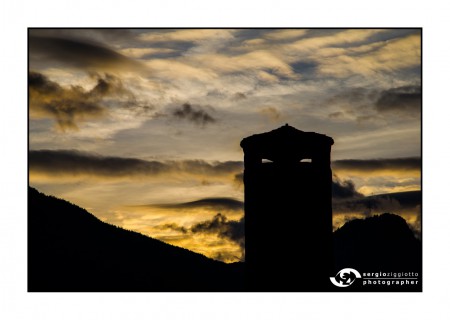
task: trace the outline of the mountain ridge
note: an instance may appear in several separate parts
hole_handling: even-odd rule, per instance
[[[200,254],[168,244],[156,239],[103,222],[85,210],[64,200],[45,195],[30,187],[29,192],[28,279],[29,291],[230,291],[240,287],[244,279],[238,280],[242,273],[240,264],[227,265],[222,262],[210,259]]]

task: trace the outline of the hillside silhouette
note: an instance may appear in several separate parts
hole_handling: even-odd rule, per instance
[[[87,211],[66,201],[42,194],[29,186],[28,245],[28,291],[112,291],[116,292],[131,291],[243,291],[243,263],[226,264],[187,250],[167,244],[155,239],[102,222]]]
[[[246,284],[244,273],[245,263],[226,264],[182,248],[170,245],[135,232],[126,230],[103,222],[85,210],[64,200],[42,194],[29,186],[28,241],[28,291],[37,292],[53,291],[58,292],[81,291],[85,292],[168,291],[172,292],[215,291],[335,291],[333,286],[302,287],[301,283],[297,288],[270,285],[267,281],[265,287],[254,288]],[[335,265],[336,272],[347,267],[351,267],[362,272],[371,271],[404,272],[421,271],[421,243],[414,235],[403,218],[393,214],[384,215],[349,221],[333,234]],[[344,291],[377,291],[376,287],[364,288],[355,284]],[[281,271],[289,259],[276,260]],[[273,273],[269,273],[265,277],[278,277]],[[313,248],[316,245],[312,242],[307,244]],[[420,291],[419,287],[411,291]],[[402,287],[399,291],[406,291]]]
[[[335,268],[336,272],[344,268],[349,267],[363,272],[413,272],[419,274],[419,285],[411,287],[368,287],[364,288],[357,285],[351,287],[350,290],[359,291],[365,290],[370,291],[421,291],[422,281],[422,250],[421,241],[415,237],[413,232],[402,217],[394,214],[384,213],[384,214],[366,218],[367,219],[356,219],[348,222],[334,232],[333,239],[335,258]]]

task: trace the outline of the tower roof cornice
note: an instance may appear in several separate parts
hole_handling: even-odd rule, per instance
[[[243,139],[240,144],[244,151],[245,152],[250,152],[270,156],[272,154],[297,154],[297,150],[307,151],[305,152],[322,149],[329,149],[330,146],[334,144],[334,140],[328,136],[314,132],[304,132],[286,124],[283,126],[268,132],[252,135]]]

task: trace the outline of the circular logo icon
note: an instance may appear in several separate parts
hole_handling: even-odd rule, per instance
[[[337,273],[335,277],[330,277],[331,282],[336,286],[339,287],[347,287],[351,285],[357,278],[361,278],[361,277],[360,273],[356,270],[351,268],[344,268]]]

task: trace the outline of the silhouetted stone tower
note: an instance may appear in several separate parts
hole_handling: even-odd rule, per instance
[[[244,173],[245,195],[246,276],[249,291],[326,291],[330,286],[329,276],[333,276],[331,185],[330,151],[334,141],[328,136],[312,132],[304,132],[287,125],[266,133],[253,135],[242,140],[241,145],[244,151],[245,169]]]

